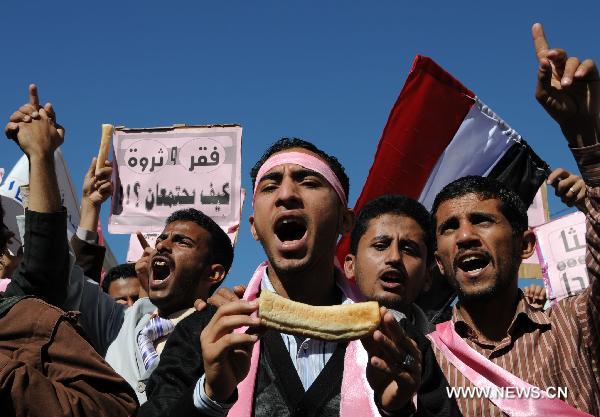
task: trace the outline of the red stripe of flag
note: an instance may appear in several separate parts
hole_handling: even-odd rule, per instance
[[[475,94],[464,86],[429,58],[418,55],[414,60],[412,69],[398,98],[391,112],[378,145],[375,157],[365,184],[354,208],[356,214],[366,202],[385,194],[402,194],[417,200],[430,174],[438,159],[452,139],[474,102]],[[344,256],[349,250],[349,236],[344,236],[338,246],[338,258],[342,265]]]

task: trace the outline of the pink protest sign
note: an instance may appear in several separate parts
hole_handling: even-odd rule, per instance
[[[242,128],[238,126],[209,126],[197,127],[177,126],[169,128],[143,129],[115,129],[113,140],[114,163],[115,169],[113,179],[115,184],[108,230],[112,233],[134,233],[138,231],[148,233],[161,232],[167,217],[176,210],[193,207],[212,217],[218,224],[226,230],[239,224],[241,205],[241,142]]]
[[[126,262],[137,262],[143,253],[143,249],[135,233],[130,236],[128,251],[126,258]],[[234,247],[235,245],[239,231],[239,224],[228,228],[224,228],[224,230],[228,235]],[[155,247],[157,239],[161,232],[154,232],[152,233],[143,233],[143,235],[150,247]],[[241,188],[241,204],[242,206],[245,198],[245,189]],[[241,216],[241,207],[240,208],[240,218]]]
[[[579,211],[534,228],[537,240],[537,251],[544,276],[544,280],[550,301],[554,303],[565,297],[579,293],[589,285],[589,281],[585,264],[586,244],[585,234],[586,230],[585,215]]]

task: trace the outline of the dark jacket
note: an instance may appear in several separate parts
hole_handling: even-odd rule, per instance
[[[199,335],[217,309],[210,305],[206,310],[194,313],[179,323],[169,338],[161,356],[160,363],[152,375],[147,386],[148,401],[140,407],[138,415],[142,417],[203,416],[196,409],[193,403],[193,391],[198,380],[204,372]],[[305,393],[280,336],[273,331],[264,339],[265,347],[261,349],[260,368],[257,378],[255,393],[259,399],[255,405],[256,416],[271,415],[277,409],[290,413],[280,415],[306,415],[305,410],[314,410],[315,404],[321,408],[320,416],[330,415],[332,410],[339,407],[339,394],[343,369],[343,349],[336,363],[334,354],[315,383]],[[423,357],[423,367],[422,384],[418,392],[418,411],[415,416],[449,416],[453,417],[461,415],[454,401],[449,399],[445,388],[448,384],[435,358],[428,339],[408,323],[407,331],[420,347]],[[398,415],[411,415],[409,411]],[[261,413],[263,407],[266,414]],[[314,385],[320,380],[320,384]]]
[[[61,211],[54,213],[38,213],[26,209],[25,215],[24,254],[21,262],[17,268],[4,294],[5,297],[18,296],[36,296],[53,305],[62,306],[67,296],[67,288],[69,281],[69,252],[66,233],[66,211],[63,207]]]
[[[128,385],[97,353],[83,336],[75,324],[76,314],[66,313],[33,296],[42,298],[54,305],[61,305],[65,302],[70,273],[68,248],[66,234],[66,210],[55,213],[38,213],[26,210],[25,229],[25,249],[23,259],[6,291],[0,299],[0,394],[2,415],[55,416],[128,416],[135,410],[137,403],[135,395]]]
[[[0,317],[0,415],[5,416],[99,416],[127,416],[132,414],[137,406],[136,396],[126,381],[115,373],[78,331],[74,313],[67,313],[36,298],[22,298]]]
[[[106,249],[104,246],[96,244],[91,244],[81,239],[75,234],[74,234],[70,242],[75,254],[75,263],[81,267],[85,276],[99,284],[101,279],[101,275]]]

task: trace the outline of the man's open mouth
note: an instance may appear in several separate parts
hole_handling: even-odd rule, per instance
[[[388,270],[379,276],[379,280],[381,281],[383,287],[387,289],[394,289],[404,284],[406,278],[402,272],[397,270]]]
[[[456,262],[456,267],[464,272],[470,276],[475,276],[477,275],[490,264],[490,256],[486,253],[473,253],[460,256]]]
[[[288,217],[287,216],[279,219],[275,224],[274,231],[280,242],[284,243],[298,241],[302,239],[306,235],[307,229],[306,222],[303,218],[298,216]]]
[[[171,262],[169,258],[164,256],[155,256],[152,260],[151,266],[152,270],[152,280],[161,282],[168,278],[170,274],[171,270]]]

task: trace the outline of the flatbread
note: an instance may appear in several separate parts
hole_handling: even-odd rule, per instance
[[[108,158],[113,131],[113,126],[110,124],[102,124],[102,131],[101,142],[97,159],[96,164],[96,171],[97,171],[105,166],[105,162]]]
[[[331,306],[314,306],[297,302],[287,299],[267,290],[263,290],[259,298],[259,316],[263,326],[277,330],[283,333],[291,334],[331,341],[341,341],[358,339],[372,332],[379,326],[380,320],[379,304],[375,301]]]

